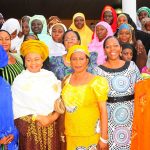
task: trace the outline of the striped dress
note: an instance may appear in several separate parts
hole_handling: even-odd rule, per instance
[[[16,76],[22,72],[23,69],[24,71],[24,68],[22,64],[18,61],[16,59],[16,63],[14,64],[9,64],[3,68],[0,68],[0,71],[3,78],[9,83],[10,83],[11,86]]]

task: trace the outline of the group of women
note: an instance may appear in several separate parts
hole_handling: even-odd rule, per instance
[[[30,149],[39,150],[107,150],[122,149],[126,150],[133,149],[142,149],[139,140],[137,125],[139,122],[137,115],[139,115],[137,102],[142,101],[141,103],[145,106],[143,103],[148,101],[148,95],[146,91],[143,99],[139,93],[139,87],[143,85],[144,88],[148,87],[149,79],[141,81],[140,71],[148,64],[147,57],[150,47],[149,43],[144,44],[144,38],[150,39],[149,33],[145,32],[148,22],[143,31],[138,29],[128,14],[123,13],[118,16],[115,11],[111,6],[106,6],[102,12],[101,19],[96,25],[93,33],[86,24],[85,17],[83,13],[76,13],[73,17],[73,22],[68,30],[57,16],[52,16],[49,20],[48,26],[44,16],[40,15],[35,15],[32,17],[24,16],[21,21],[21,28],[16,19],[8,19],[2,26],[0,33],[0,92],[0,110],[0,149],[5,150],[32,150]],[[145,8],[138,9],[139,21],[143,22],[143,19],[150,17],[149,9]],[[58,100],[60,105],[65,105],[64,115],[55,107]],[[149,132],[142,138],[145,139],[144,150],[148,150],[146,137],[149,137]],[[147,110],[149,108],[144,106],[141,111]],[[59,106],[61,110],[64,107]],[[145,125],[141,124],[140,128]],[[146,10],[146,14],[142,12]],[[132,124],[134,129],[132,132]]]

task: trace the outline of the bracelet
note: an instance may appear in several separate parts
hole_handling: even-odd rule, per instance
[[[100,136],[100,141],[106,144],[108,144],[108,140],[106,140],[101,137]]]
[[[65,136],[63,135],[59,136],[61,137],[61,140],[64,144],[65,142]]]
[[[64,143],[66,142],[65,140],[65,136],[62,131],[60,134],[60,141]]]
[[[32,120],[33,122],[36,121],[37,115],[35,114],[33,115],[32,116]]]

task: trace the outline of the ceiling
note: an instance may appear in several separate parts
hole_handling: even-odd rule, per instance
[[[4,16],[5,18],[9,18],[14,17],[19,19],[20,18],[25,15],[27,15],[31,16],[35,14],[39,14],[44,15],[47,19],[49,16],[56,15],[63,19],[71,19],[74,13],[79,12],[83,12],[85,15],[87,20],[88,19],[99,19],[100,15],[102,10],[105,5],[111,5],[115,8],[121,8],[121,0],[0,0],[0,4],[1,8],[0,11]],[[137,0],[137,8],[141,7],[142,6],[146,6],[150,7],[150,5],[149,0]]]

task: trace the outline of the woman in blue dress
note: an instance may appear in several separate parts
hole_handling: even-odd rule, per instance
[[[12,108],[12,98],[11,91],[9,83],[6,82],[5,79],[4,80],[0,74],[0,150],[18,150],[18,143],[17,145],[18,139],[18,133],[16,127],[14,125],[13,113]],[[4,47],[0,46],[0,68],[4,67],[6,66],[8,62],[8,58],[7,54],[3,48]]]
[[[67,75],[68,75],[73,72],[72,68],[71,68],[69,63],[66,62],[66,55],[68,54],[66,54],[62,56],[54,56],[50,57],[50,69],[56,76],[59,80],[63,80],[63,78]],[[81,42],[80,36],[79,36],[78,32],[71,30],[67,30],[64,34],[63,39],[63,43],[66,49],[67,52],[69,48],[74,45],[79,45]],[[92,52],[90,55],[90,62],[88,67],[88,71],[92,73],[94,73],[94,66],[97,66],[97,53]]]
[[[119,42],[115,37],[111,36],[106,39],[104,43],[104,49],[106,56],[107,54],[107,58],[106,62],[95,69],[98,75],[105,77],[106,77],[109,83],[109,91],[107,103],[108,117],[108,125],[109,145],[109,149],[112,150],[129,150],[130,148],[131,134],[132,127],[134,100],[134,86],[137,81],[140,80],[140,73],[138,68],[133,61],[125,61],[120,59],[120,55],[122,50],[121,46]]]

